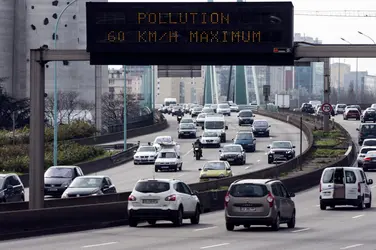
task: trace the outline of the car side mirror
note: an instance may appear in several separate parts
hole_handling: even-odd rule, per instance
[[[107,189],[111,186],[108,185],[103,185],[102,189]]]
[[[296,148],[296,146],[292,146],[292,148]]]
[[[225,129],[226,130],[228,130],[228,126],[226,124]]]
[[[197,169],[200,171],[202,171],[202,168]]]
[[[267,126],[270,127],[271,127],[271,125]]]
[[[255,117],[255,115],[252,116]]]
[[[135,153],[138,151],[136,150],[132,151]]]
[[[231,168],[228,168],[225,170],[230,171],[231,171]]]
[[[357,131],[359,131],[359,128],[356,128]]]
[[[370,178],[367,182],[368,185],[372,185],[373,184],[373,180],[371,179]]]
[[[270,149],[270,146],[267,146],[268,149]]]
[[[222,150],[219,150],[219,152],[222,152]]]
[[[233,141],[234,141],[234,138],[230,139]]]
[[[256,141],[256,138],[254,138],[253,141]]]
[[[289,197],[292,197],[290,198],[295,197],[295,193],[289,193]]]
[[[7,190],[12,190],[13,188],[13,186],[11,185],[7,185]]]
[[[198,195],[200,193],[198,191],[194,190],[192,191],[192,195]]]
[[[176,157],[179,159],[182,157],[178,156]]]
[[[203,131],[204,130],[204,126],[202,126]]]

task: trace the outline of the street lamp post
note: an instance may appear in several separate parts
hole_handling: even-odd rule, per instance
[[[58,153],[58,97],[57,76],[57,61],[54,61],[54,107],[53,105],[54,113],[54,131],[53,152],[53,163],[56,167],[57,163]],[[74,0],[68,4],[60,13],[58,16],[54,29],[54,48],[56,51],[57,47],[57,40],[58,34],[57,36],[58,26],[61,18],[64,13],[70,6],[74,4],[77,0]]]
[[[358,34],[362,35],[366,37],[372,41],[374,45],[375,43],[376,45],[376,42],[373,40],[375,39],[373,39],[369,36],[359,31],[358,30]]]
[[[127,149],[127,109],[126,105],[127,99],[127,86],[126,67],[127,69],[126,65],[123,65],[124,71],[124,82],[123,99],[123,138],[123,151],[126,151]]]
[[[356,58],[356,88],[357,90],[359,86],[358,83],[358,59],[360,58]],[[347,40],[343,38],[340,39],[349,44],[353,44]],[[357,92],[359,91],[356,91],[355,97],[355,101],[357,101],[356,98],[357,100],[356,96],[357,98]]]

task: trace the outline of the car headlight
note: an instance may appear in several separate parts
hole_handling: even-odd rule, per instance
[[[67,193],[63,193],[61,197],[62,198],[68,198],[68,194]]]
[[[220,174],[219,177],[224,177],[224,174]]]
[[[236,155],[240,158],[241,156],[242,158],[242,154],[241,154]]]
[[[203,178],[201,177],[206,177],[206,174],[201,174],[200,177]]]
[[[270,151],[269,154],[274,154],[275,152],[274,151]]]
[[[290,151],[285,152],[288,154],[289,154],[293,151],[288,150]]]
[[[60,186],[64,187],[68,187],[70,185],[70,181],[64,183]]]

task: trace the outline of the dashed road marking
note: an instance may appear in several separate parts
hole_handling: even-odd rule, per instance
[[[345,246],[347,247],[339,248],[342,250],[354,248],[359,247],[365,245],[363,244],[354,244],[356,245]]]
[[[105,243],[95,244],[91,245],[87,245],[80,247],[83,248],[90,248],[99,247],[111,245],[119,243],[117,242],[107,242]]]
[[[364,216],[364,214],[360,214],[362,215],[358,215],[351,218],[356,219]]]
[[[297,230],[293,231],[290,232],[294,233],[297,233],[307,231],[311,229],[309,228],[304,228],[302,229]]]
[[[187,156],[189,154],[194,150],[192,149],[191,148],[188,152],[183,155],[183,156]]]
[[[201,228],[193,230],[195,232],[207,230],[213,229],[217,228],[217,226],[213,226],[211,227]]]
[[[221,244],[213,245],[201,247],[200,249],[206,249],[218,247],[229,245],[231,243],[223,243]]]

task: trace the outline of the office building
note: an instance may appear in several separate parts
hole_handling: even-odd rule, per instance
[[[0,20],[1,24],[0,31],[1,34],[0,39],[0,77],[5,79],[4,86],[7,92],[13,96],[19,98],[28,97],[30,92],[30,86],[29,82],[30,76],[30,49],[37,49],[41,47],[45,47],[50,49],[54,49],[54,40],[56,37],[57,45],[57,49],[86,49],[86,0],[78,1],[70,6],[61,17],[57,35],[54,32],[54,27],[59,14],[69,3],[69,1],[25,0],[2,0],[0,6]],[[61,91],[77,91],[81,99],[94,103],[95,83],[100,84],[105,91],[108,87],[107,66],[92,66],[87,62],[73,62],[66,61],[57,63],[57,69],[58,89]],[[52,94],[54,87],[53,66],[55,62],[50,62],[45,65],[45,79],[46,93]],[[93,2],[103,2],[107,0],[90,0]]]
[[[349,64],[338,62],[336,62],[331,64],[331,87],[335,88],[341,92],[344,90],[344,79],[345,75],[349,73],[351,71],[351,67]]]
[[[365,94],[366,92],[371,100],[366,100],[360,102],[365,103],[371,102],[374,103],[376,102],[374,98],[376,97],[376,76],[368,75],[367,75],[362,78],[362,83],[364,91]],[[367,96],[366,94],[365,98]]]
[[[343,88],[345,96],[351,94],[349,95],[354,95],[354,101],[360,101],[362,95],[363,97],[364,91],[364,83],[362,80],[364,77],[368,75],[368,74],[367,70],[362,72],[358,71],[359,72],[350,72],[344,75],[344,88]]]
[[[120,69],[109,69],[108,72],[108,88],[107,92],[114,95],[123,93],[124,87],[124,69],[122,68]],[[126,84],[127,88],[127,94],[132,94],[137,95],[141,93],[142,81],[142,75],[138,74],[138,75],[133,74],[127,70],[127,74],[126,78],[127,82]]]

